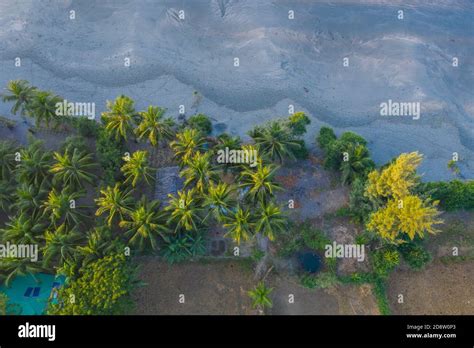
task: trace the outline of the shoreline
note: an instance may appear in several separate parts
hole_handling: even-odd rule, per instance
[[[305,13],[300,11],[305,4],[293,4],[299,21],[282,21],[280,17],[290,5],[247,2],[221,4],[206,2],[186,5],[187,20],[180,22],[172,15],[177,8],[160,4],[142,4],[129,0],[117,5],[105,3],[88,7],[70,2],[49,7],[33,2],[15,6],[12,1],[0,5],[0,22],[5,23],[5,29],[0,30],[0,85],[5,86],[9,80],[24,79],[42,89],[54,91],[68,100],[94,102],[97,108],[96,116],[105,109],[105,102],[123,94],[135,99],[137,110],[156,105],[167,108],[170,116],[177,117],[179,105],[185,105],[187,117],[202,112],[212,119],[219,129],[244,138],[250,128],[273,118],[287,117],[290,104],[310,117],[312,122],[307,134],[316,133],[321,126],[331,126],[338,134],[350,130],[365,136],[376,164],[381,165],[400,153],[418,150],[426,156],[420,170],[426,180],[449,180],[454,178],[446,165],[454,152],[459,152],[461,173],[467,178],[474,178],[474,103],[470,89],[474,85],[473,68],[469,61],[474,52],[467,19],[470,5],[460,1],[448,7],[442,4],[428,8],[414,1],[406,9],[410,27],[398,21],[387,27],[394,8],[383,2],[337,6],[325,3],[311,5]],[[379,115],[378,104],[390,99],[405,101],[419,100],[422,107],[420,120],[384,118]],[[454,70],[448,63],[454,51],[461,65]],[[64,15],[73,5],[78,17],[72,22]],[[456,24],[440,21],[448,13],[456,18]],[[9,117],[9,105],[0,105],[0,115]],[[349,68],[337,63],[344,55],[350,59]],[[22,68],[15,67],[12,60],[17,56],[22,57]],[[123,68],[123,57],[131,58],[131,67]],[[197,91],[203,99],[196,105],[192,94]],[[371,21],[371,28],[358,26],[361,20]],[[314,139],[308,135],[305,139],[309,148],[314,146]],[[28,13],[39,13],[39,16],[22,20]],[[232,63],[237,55],[241,65],[236,69]],[[119,27],[124,11],[131,14]]]

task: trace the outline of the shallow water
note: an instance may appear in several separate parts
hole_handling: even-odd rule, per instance
[[[423,1],[406,1],[401,5],[389,5],[400,1],[234,1],[230,0],[162,1],[68,1],[0,0],[0,85],[4,86],[10,79],[25,78],[42,89],[50,89],[71,101],[96,102],[98,113],[105,108],[105,101],[123,93],[135,99],[139,109],[151,103],[167,107],[170,115],[177,116],[179,105],[185,105],[187,115],[203,111],[220,124],[219,128],[241,136],[254,125],[275,117],[287,115],[289,104],[308,113],[313,120],[306,139],[314,144],[314,135],[321,125],[330,124],[338,131],[353,130],[367,137],[375,161],[381,164],[402,152],[420,150],[426,157],[421,169],[426,180],[449,179],[453,176],[446,167],[454,152],[458,152],[462,160],[460,167],[464,177],[474,177],[474,34],[474,4],[469,1],[436,1],[437,5],[425,6]],[[389,99],[402,102],[421,102],[421,118],[380,116],[379,105]],[[9,106],[0,104],[0,114],[8,115]],[[14,57],[22,57],[21,68],[14,66]],[[397,20],[398,9],[404,9],[404,20]],[[452,67],[452,57],[458,57],[459,67]],[[124,67],[124,58],[130,58],[131,67]],[[71,9],[77,14],[74,20],[68,19]],[[289,10],[294,10],[295,20],[288,19]],[[342,66],[344,57],[349,58],[349,67]],[[240,66],[234,67],[234,58],[239,58]],[[185,19],[178,18],[182,9]],[[203,97],[195,98],[194,91]]]
[[[316,273],[320,270],[321,266],[321,257],[317,254],[313,252],[307,252],[301,255],[300,256],[300,261],[303,269],[307,272],[312,273]]]

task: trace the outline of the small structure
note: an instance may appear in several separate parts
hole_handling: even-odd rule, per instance
[[[184,183],[184,179],[179,176],[180,171],[178,166],[171,167],[165,167],[157,169],[156,174],[155,189],[155,193],[154,198],[160,201],[162,206],[168,205],[168,194],[175,194],[182,189]]]
[[[38,274],[35,274],[35,278],[29,275],[21,276],[17,276],[12,282],[10,287],[1,286],[0,291],[6,294],[11,304],[18,306],[21,310],[20,315],[43,315],[49,301],[58,301],[54,297],[54,293],[57,293],[57,289],[65,283],[65,277],[61,276],[57,277],[53,275],[42,273]]]

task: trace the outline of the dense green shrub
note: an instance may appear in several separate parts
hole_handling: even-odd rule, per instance
[[[413,242],[402,243],[398,248],[405,261],[409,264],[412,269],[419,270],[423,268],[430,262],[432,258],[430,253],[421,245]]]
[[[189,249],[191,247],[191,243],[187,236],[177,236],[172,238],[171,238],[170,242],[165,244],[162,250],[164,259],[171,264],[181,262],[186,260],[192,257],[192,255]]]
[[[197,114],[190,117],[187,122],[189,126],[190,127],[196,129],[202,133],[204,135],[209,135],[212,131],[212,123],[208,116],[203,114]]]
[[[87,144],[86,140],[83,136],[77,135],[79,136],[70,136],[66,138],[61,147],[61,149],[63,152],[67,151],[71,153],[74,149],[78,149],[78,151],[83,152],[89,152],[89,148]]]
[[[367,145],[367,141],[361,136],[351,131],[346,131],[348,132],[344,132],[338,140],[343,143],[348,143],[361,145],[365,146]]]
[[[59,303],[50,305],[48,314],[63,315],[107,315],[124,314],[128,312],[132,305],[130,294],[137,284],[136,271],[136,267],[131,264],[122,253],[109,255],[89,263],[78,270],[78,274],[72,279],[68,279],[66,286],[60,289],[58,296]],[[75,299],[75,302],[70,301],[73,295]]]
[[[363,178],[356,178],[352,183],[350,195],[349,206],[350,211],[353,218],[360,223],[363,223],[367,221],[370,214],[374,211],[374,207],[372,203],[369,198],[364,195],[366,182]]]
[[[329,170],[338,171],[342,162],[343,157],[343,153],[346,149],[346,144],[340,142],[336,140],[328,145],[325,151],[325,155],[323,164],[324,168]]]
[[[306,274],[302,276],[301,275],[300,281],[302,286],[310,289],[317,288],[318,282],[315,275],[310,274]]]
[[[288,127],[291,131],[291,133],[295,136],[300,136],[306,133],[306,126],[310,124],[311,122],[304,112],[298,112],[291,115],[288,120]]]
[[[383,315],[390,315],[391,313],[390,307],[387,296],[386,291],[386,287],[384,281],[381,279],[376,279],[373,284],[373,293],[376,299],[379,309],[380,313]]]
[[[284,236],[283,235],[279,235],[278,242],[279,244],[278,255],[282,257],[288,257],[290,256],[300,249],[304,247],[303,241],[301,239],[293,237],[293,238],[289,236],[289,234]]]
[[[343,184],[349,184],[353,182],[359,178],[366,178],[371,171],[375,169],[375,164],[370,157],[370,153],[368,149],[365,145],[358,144],[354,144],[350,143],[346,149],[345,153],[343,157],[346,156],[345,159],[341,162],[339,170],[341,171],[341,177]]]
[[[326,150],[327,150],[330,144],[337,138],[332,128],[323,126],[320,130],[319,134],[316,139],[318,144],[321,149]]]
[[[252,260],[256,263],[260,261],[265,255],[265,252],[257,247],[254,247],[251,252],[251,256],[250,256]]]
[[[336,210],[334,214],[335,217],[349,217],[351,216],[351,212],[349,207],[345,206],[343,206]]]
[[[186,234],[184,235],[178,235],[171,238],[165,245],[162,250],[164,258],[171,264],[181,262],[189,259],[194,256],[204,255],[207,251],[206,246],[206,241],[203,234],[192,235],[190,234]]]
[[[308,149],[306,147],[304,140],[300,139],[302,140],[296,140],[294,141],[300,145],[301,146],[292,148],[291,150],[295,158],[300,160],[307,159],[309,155]]]
[[[73,117],[71,122],[73,126],[81,136],[88,137],[94,137],[98,136],[100,127],[99,123],[94,120],[89,119],[86,117]]]
[[[339,139],[332,140],[325,148],[325,153],[324,168],[332,170],[339,170],[343,161],[343,155],[345,151],[353,156],[356,155],[355,150],[359,145],[363,147],[363,151],[357,151],[361,158],[357,158],[358,164],[358,171],[362,173],[373,169],[374,165],[370,158],[369,150],[365,149],[367,143],[364,138],[357,134],[349,131],[350,132],[344,132]],[[349,161],[357,160],[355,158],[351,158],[350,156]]]
[[[193,236],[189,234],[188,233],[187,237],[189,241],[189,252],[190,252],[192,256],[198,256],[206,254],[207,250],[207,243],[206,238],[205,238],[203,233],[199,233]]]
[[[333,257],[327,257],[323,259],[325,260],[325,265],[327,268],[328,272],[331,272],[335,274],[337,269],[337,258]]]
[[[418,193],[424,193],[431,196],[433,200],[440,200],[440,207],[446,211],[451,211],[461,209],[469,210],[474,209],[474,180],[464,181],[454,180],[449,182],[436,182],[420,183],[417,188]]]
[[[301,234],[305,245],[309,248],[320,251],[324,250],[326,245],[330,244],[330,240],[326,237],[322,231],[314,228],[307,222],[300,226]]]
[[[327,272],[322,272],[316,275],[308,274],[303,275],[300,279],[301,285],[307,288],[313,289],[318,288],[322,289],[334,286],[340,283],[335,273],[334,272],[326,271]]]
[[[22,310],[20,306],[18,304],[14,304],[10,302],[10,300],[6,294],[0,292],[0,315],[21,315]]]
[[[395,248],[391,247],[386,247],[388,248],[381,249],[374,252],[371,259],[373,267],[375,273],[379,278],[383,279],[387,278],[390,273],[400,262],[400,257],[399,253]]]
[[[355,240],[356,244],[366,245],[370,243],[375,239],[378,237],[375,234],[365,230],[365,231],[357,235],[356,234]]]
[[[104,170],[103,179],[104,184],[113,186],[117,179],[121,177],[121,173],[120,169],[122,165],[123,161],[122,159],[126,151],[125,145],[122,139],[118,140],[112,136],[103,128],[101,128],[96,143],[96,152],[99,163]]]
[[[330,244],[330,240],[325,236],[323,232],[312,227],[310,221],[296,224],[290,222],[291,226],[287,231],[280,234],[279,235],[276,241],[278,245],[278,255],[282,257],[286,257],[290,256],[306,247],[319,251],[324,251],[326,244]]]

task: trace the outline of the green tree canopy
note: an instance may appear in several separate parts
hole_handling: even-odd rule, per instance
[[[125,314],[131,307],[132,303],[130,297],[130,293],[136,284],[135,272],[135,268],[126,258],[123,254],[111,254],[88,264],[81,268],[75,278],[69,280],[64,287],[59,290],[58,298],[59,304],[51,304],[48,313],[58,315],[110,315]]]

